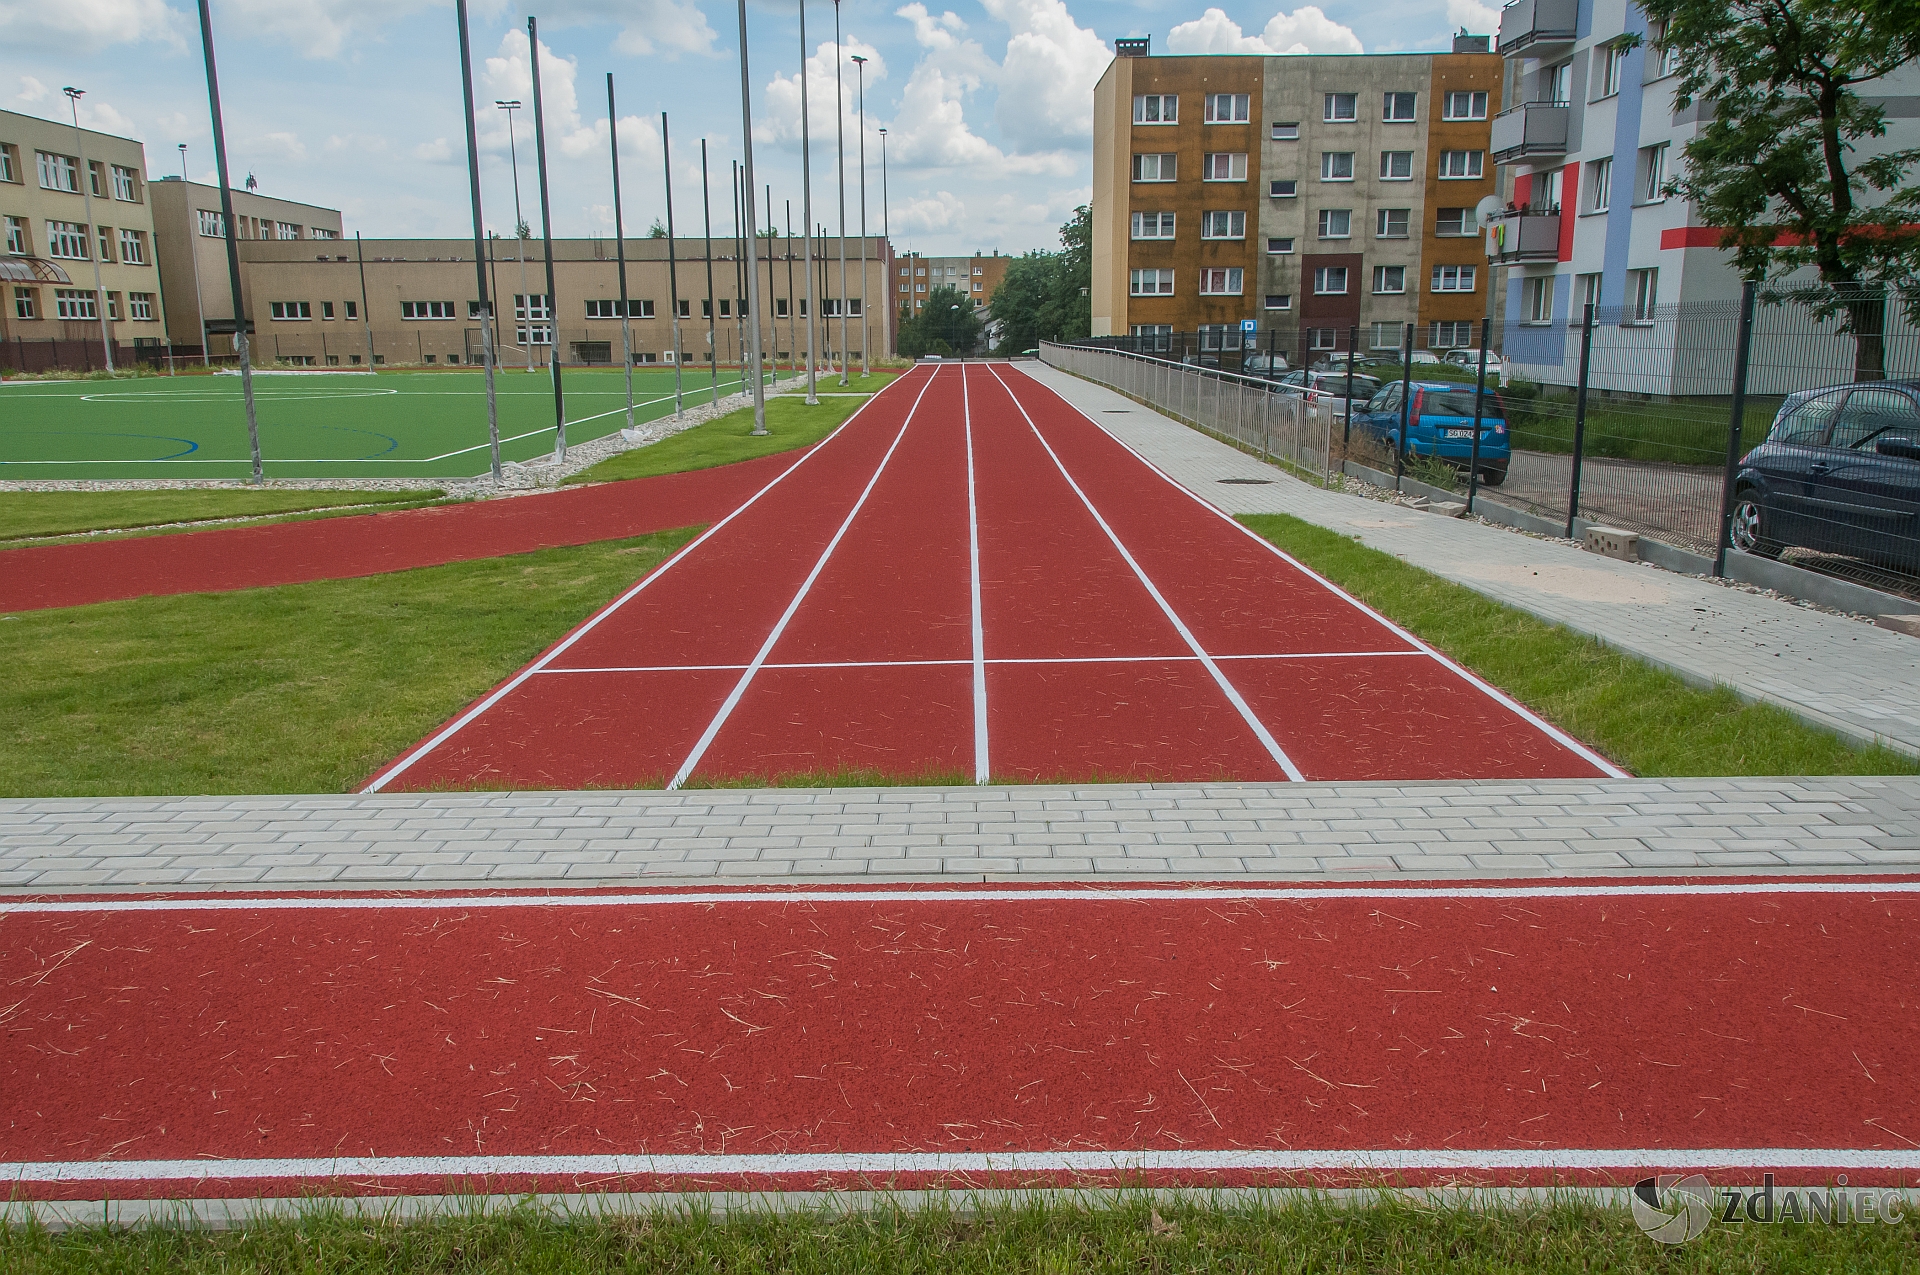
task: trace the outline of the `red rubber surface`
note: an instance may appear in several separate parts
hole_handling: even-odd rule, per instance
[[[0,915],[6,1050],[0,1054],[0,1172],[65,1161],[70,1181],[14,1184],[26,1196],[274,1193],[301,1182],[194,1183],[212,1157],[710,1155],[696,1181],[642,1174],[587,1183],[523,1162],[473,1161],[492,1190],[847,1184],[829,1165],[794,1183],[774,1156],[814,1153],[1254,1150],[1460,1154],[1450,1181],[1540,1181],[1543,1173],[1474,1169],[1475,1158],[1515,1152],[1619,1152],[1563,1179],[1631,1180],[1680,1149],[1788,1152],[1809,1148],[1870,1152],[1854,1183],[1892,1180],[1920,1135],[1915,897],[1855,883],[1850,893],[1651,896],[1613,887],[1592,898],[1451,898],[1442,890],[1318,898],[1183,898],[1181,891],[996,900],[947,889],[905,899],[738,895],[674,904],[574,899],[575,906],[480,907],[456,898],[402,911],[352,904],[296,912],[253,903],[227,909]],[[1307,1170],[1234,1174],[1239,1181],[1431,1179],[1433,1174]],[[289,1176],[349,1193],[443,1188],[440,1181],[333,1180],[310,1166]],[[103,1185],[96,1160],[189,1161],[150,1180]],[[1201,1161],[1171,1180],[1221,1180]]]
[[[156,595],[223,591],[354,577],[636,536],[719,520],[795,461],[788,453],[705,470],[441,507],[119,540],[0,550],[0,612],[37,610]]]

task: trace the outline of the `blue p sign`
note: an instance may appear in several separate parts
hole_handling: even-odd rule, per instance
[[[1241,321],[1241,330],[1245,333],[1253,333],[1257,331],[1257,321],[1253,319],[1245,319]]]

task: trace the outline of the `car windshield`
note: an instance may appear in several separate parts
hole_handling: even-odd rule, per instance
[[[1471,418],[1475,415],[1475,395],[1471,392],[1439,392],[1429,391],[1424,397],[1421,408],[1423,415],[1447,416]],[[1483,419],[1504,420],[1504,405],[1497,394],[1486,394],[1482,413]]]

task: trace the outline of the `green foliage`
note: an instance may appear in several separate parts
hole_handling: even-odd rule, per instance
[[[1005,325],[996,351],[1016,354],[1035,347],[1041,339],[1078,340],[1091,334],[1091,208],[1082,204],[1060,231],[1061,252],[1033,251],[1013,260],[990,302],[993,318]]]
[[[903,358],[917,358],[925,354],[974,354],[983,324],[972,299],[951,285],[942,284],[932,288],[919,315],[903,320],[898,329],[898,349]]]
[[[95,531],[125,531],[218,520],[263,519],[275,515],[344,507],[408,508],[439,499],[444,493],[437,490],[404,491],[244,489],[200,489],[176,490],[130,490],[0,493],[0,543],[50,538]]]
[[[656,217],[646,233],[646,239],[665,239],[667,235],[667,229],[660,219]]]

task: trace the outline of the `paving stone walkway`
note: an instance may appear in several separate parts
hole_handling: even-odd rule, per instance
[[[1644,564],[1621,563],[1573,547],[1474,522],[1459,521],[1317,488],[1102,387],[1034,361],[1018,366],[1093,416],[1176,480],[1231,514],[1286,513],[1349,535],[1476,591],[1671,670],[1697,685],[1725,684],[1748,698],[1769,702],[1858,741],[1880,741],[1907,754],[1920,755],[1920,639]]]

